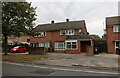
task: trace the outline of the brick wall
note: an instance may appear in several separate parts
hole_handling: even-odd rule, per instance
[[[45,48],[41,47],[29,47],[29,54],[39,55],[43,55],[47,53],[46,52]]]
[[[94,53],[94,48],[95,47],[91,46],[88,45],[86,49],[87,53],[88,56],[92,56]]]
[[[117,40],[120,40],[120,32],[118,33],[113,32],[113,26],[109,27],[107,29],[107,43],[108,49],[108,53],[115,53],[115,42],[113,41]]]

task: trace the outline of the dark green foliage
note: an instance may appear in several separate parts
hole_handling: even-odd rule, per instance
[[[36,17],[36,14],[35,9],[37,8],[33,8],[31,5],[31,3],[23,2],[3,2],[2,5],[2,33],[4,37],[4,42],[5,42],[4,44],[6,48],[7,42],[7,36],[12,35],[16,35],[14,36],[20,37],[22,33],[32,35],[33,33],[33,29],[34,23],[32,22],[36,20],[35,15]]]

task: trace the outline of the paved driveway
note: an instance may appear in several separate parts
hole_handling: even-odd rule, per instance
[[[40,64],[52,65],[63,66],[85,66],[100,67],[108,67],[112,68],[110,67],[116,67],[117,69],[118,65],[118,55],[112,54],[101,54],[92,56],[88,56],[84,53],[78,54],[70,54],[56,53],[47,53],[47,55],[46,55],[48,58],[40,60],[41,61],[35,61],[35,63]]]

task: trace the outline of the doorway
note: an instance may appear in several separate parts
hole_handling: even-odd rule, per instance
[[[88,45],[91,46],[91,41],[83,41],[79,42],[81,43],[81,52],[86,52],[86,49]]]

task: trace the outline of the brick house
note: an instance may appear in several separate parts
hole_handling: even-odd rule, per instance
[[[118,51],[118,46],[120,46],[120,16],[115,16],[117,17],[107,17],[106,20],[106,29],[107,39],[108,53],[117,53]]]
[[[84,20],[78,21],[69,21],[69,19],[66,19],[66,22],[54,23],[54,21],[51,21],[51,24],[45,24],[39,25],[36,27],[35,27],[34,31],[36,32],[34,36],[35,37],[30,37],[30,43],[32,47],[39,47],[52,48],[54,51],[55,52],[73,53],[88,52],[89,49],[90,54],[93,54],[93,41],[91,37],[89,36],[87,31],[85,22]]]
[[[8,36],[8,44],[10,45],[14,45],[15,43],[20,44],[20,43],[25,44],[30,44],[28,42],[29,36],[25,35],[27,36],[23,35],[21,37],[17,37],[13,35],[9,35],[11,36]]]

